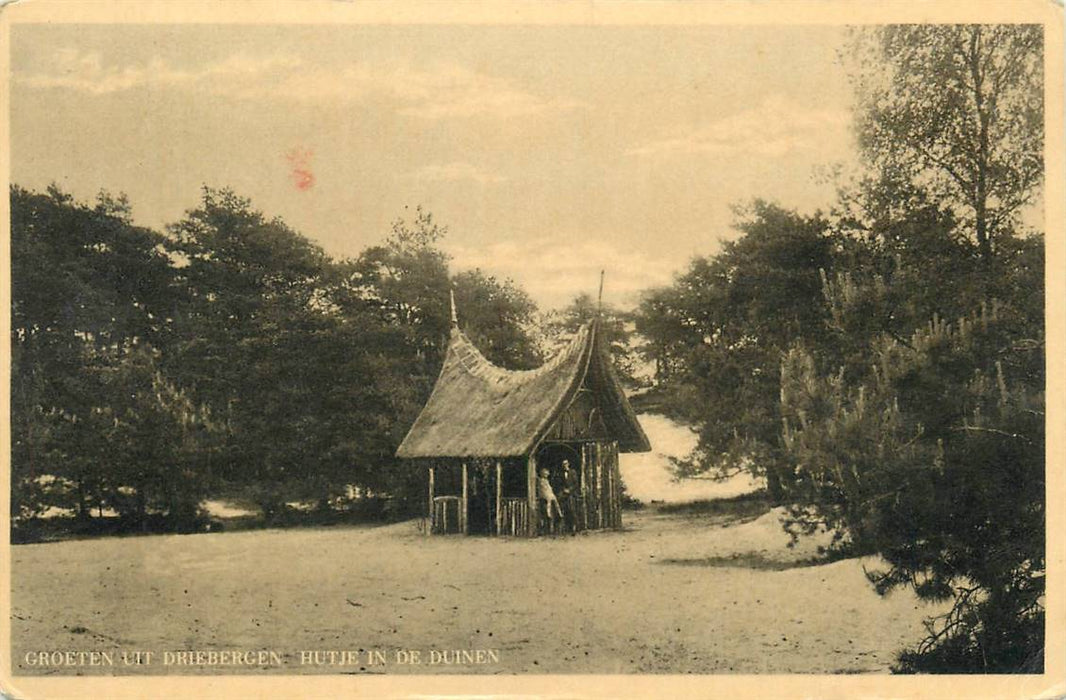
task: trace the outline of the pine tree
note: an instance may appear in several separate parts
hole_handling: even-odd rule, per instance
[[[847,382],[843,372],[820,376],[807,352],[793,349],[781,365],[782,436],[786,459],[778,468],[785,499],[792,504],[792,525],[802,532],[823,524],[837,532],[839,545],[853,552],[881,554],[889,568],[869,574],[879,593],[909,585],[922,599],[953,602],[949,613],[929,623],[927,639],[901,655],[899,670],[933,672],[1037,672],[1042,668],[1045,547],[1044,496],[1044,413],[1042,340],[1020,337],[1018,319],[994,303],[951,324],[937,317],[902,341],[883,334],[872,342],[869,369],[862,381]],[[837,287],[846,295],[851,285]]]

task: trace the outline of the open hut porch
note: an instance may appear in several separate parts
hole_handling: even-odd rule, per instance
[[[545,442],[534,456],[526,458],[427,459],[429,532],[436,534],[472,534],[518,536],[534,536],[542,529],[536,498],[536,476],[539,469],[547,467],[552,475],[557,474],[563,459],[568,460],[578,479],[580,488],[563,507],[572,509],[573,526],[578,531],[621,527],[621,483],[618,462],[619,449],[616,441]]]

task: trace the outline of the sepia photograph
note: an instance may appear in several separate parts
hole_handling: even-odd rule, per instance
[[[1,8],[6,137],[5,358],[4,568],[0,690],[8,698],[197,696],[316,697],[332,681],[332,695],[631,697],[725,693],[788,696],[1050,697],[1063,694],[1061,394],[1051,390],[1062,327],[1062,6],[1042,3],[906,4],[878,15],[871,3],[744,3],[422,4],[12,2]]]

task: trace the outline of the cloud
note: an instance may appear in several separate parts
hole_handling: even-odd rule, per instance
[[[505,80],[456,65],[417,67],[405,64],[378,65],[356,61],[335,66],[311,64],[297,56],[234,54],[222,60],[182,69],[158,57],[125,66],[107,65],[99,52],[83,52],[69,48],[57,49],[48,65],[30,74],[15,74],[15,81],[23,87],[42,89],[67,89],[95,95],[107,95],[140,88],[171,88],[197,90],[244,99],[275,99],[322,104],[354,103],[372,100],[385,101],[400,115],[423,119],[465,118],[470,117],[514,118],[567,112],[585,107],[585,103],[566,98],[540,96],[518,88]]]
[[[675,265],[667,260],[652,258],[636,251],[619,248],[608,241],[554,236],[529,239],[495,241],[483,247],[447,246],[454,267],[461,270],[479,268],[496,276],[516,280],[545,310],[564,306],[580,293],[596,294],[598,288],[600,271],[605,271],[604,302],[623,307],[635,306],[640,292],[651,287],[667,284],[673,279]]]
[[[503,89],[481,92],[474,90],[444,100],[434,101],[400,110],[400,114],[425,119],[437,119],[455,117],[491,116],[504,119],[567,112],[586,107],[585,103],[579,101],[564,99],[545,99],[528,93],[515,90]]]
[[[838,144],[847,138],[851,117],[846,109],[811,107],[797,104],[778,97],[771,97],[764,100],[759,106],[718,119],[686,133],[648,142],[627,151],[628,155],[650,157],[677,154],[701,154],[718,155],[747,154],[770,157],[780,157],[795,151],[811,151],[826,148],[836,149]]]
[[[371,98],[385,99],[394,102],[398,114],[421,119],[435,119],[472,117],[513,118],[566,112],[585,107],[584,103],[572,99],[543,97],[517,88],[505,80],[453,65],[437,65],[419,69],[405,64],[387,66],[356,63],[333,69],[318,67],[307,69],[291,75],[270,89],[271,94],[301,101],[326,102],[356,102]]]
[[[496,184],[506,181],[506,177],[486,172],[471,163],[457,161],[444,164],[430,164],[404,176],[410,179],[425,183],[454,182],[470,181],[482,185]]]
[[[98,52],[84,53],[74,49],[63,48],[54,52],[49,70],[26,75],[15,74],[15,81],[23,86],[40,89],[57,88],[79,91],[95,95],[105,95],[145,87],[187,87],[208,82],[231,85],[235,82],[252,80],[266,74],[299,67],[299,59],[289,56],[256,57],[244,54],[235,54],[223,60],[205,65],[193,70],[176,68],[159,58],[154,58],[144,63],[124,66],[105,66],[102,55]]]

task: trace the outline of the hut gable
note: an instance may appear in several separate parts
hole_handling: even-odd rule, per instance
[[[453,326],[443,366],[430,398],[397,451],[397,456],[403,458],[457,457],[498,457],[527,455],[551,431],[561,429],[569,417],[589,411],[610,437],[617,440],[621,451],[648,451],[650,446],[598,341],[596,323],[582,327],[567,347],[545,364],[535,370],[509,371],[491,364],[458,328]]]
[[[550,428],[545,439],[549,441],[574,441],[608,439],[609,435],[597,397],[589,386],[587,377],[567,408],[561,412]]]

